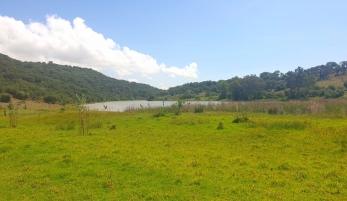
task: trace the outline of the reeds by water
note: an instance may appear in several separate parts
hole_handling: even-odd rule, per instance
[[[273,115],[301,115],[305,114],[322,115],[326,115],[343,116],[347,115],[347,99],[324,99],[322,100],[300,101],[263,101],[235,102],[233,101],[229,102],[202,104],[185,104],[182,109],[182,112],[187,113],[191,113],[215,111],[225,112],[240,113],[267,113]],[[162,107],[140,108],[136,108],[130,107],[125,110],[125,112],[137,111],[139,112],[141,111],[145,113],[155,113],[159,111],[163,111],[167,113],[174,113],[177,109],[177,105],[174,104],[170,107]]]

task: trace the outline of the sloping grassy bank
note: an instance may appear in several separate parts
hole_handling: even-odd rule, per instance
[[[347,196],[347,121],[345,116],[341,115],[331,117],[306,114],[299,115],[256,113],[241,114],[234,112],[217,112],[183,113],[179,116],[164,112],[158,115],[158,111],[133,111],[121,113],[101,112],[90,112],[90,127],[88,135],[78,135],[78,114],[74,111],[54,111],[20,110],[18,114],[18,128],[9,128],[7,117],[0,117],[0,200],[7,200],[305,200],[344,200]],[[238,123],[232,123],[237,117],[243,119]]]

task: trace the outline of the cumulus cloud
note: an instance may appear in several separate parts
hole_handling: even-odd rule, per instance
[[[159,88],[165,90],[166,90],[170,87],[165,86],[165,84],[164,83],[160,83],[160,84]]]
[[[131,78],[127,80],[130,82],[134,82],[138,83],[138,80],[136,79]]]
[[[196,75],[197,69],[197,64],[194,62],[190,64],[190,65],[180,69],[181,68],[175,67],[171,67],[167,68],[164,66],[162,66],[162,71],[169,74],[171,77],[182,76],[180,77],[193,78],[197,78],[197,73]]]
[[[101,34],[94,31],[84,23],[83,19],[78,17],[73,20],[72,25],[69,21],[56,16],[46,16],[46,23],[36,22],[30,22],[27,24],[10,17],[0,15],[0,52],[8,55],[17,59],[29,61],[42,61],[46,62],[51,61],[61,64],[73,65],[91,68],[98,71],[109,70],[115,71],[120,78],[138,73],[151,80],[149,75],[162,72],[166,73],[172,77],[197,78],[197,64],[193,62],[190,65],[183,68],[173,67],[166,67],[165,64],[158,64],[156,60],[150,56],[131,49],[125,46],[121,47],[111,39],[105,37]]]
[[[150,80],[152,80],[152,76],[151,78],[150,76],[146,74],[142,74],[141,76],[146,78]]]

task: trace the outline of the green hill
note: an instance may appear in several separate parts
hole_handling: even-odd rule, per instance
[[[88,102],[97,102],[106,101],[144,99],[155,96],[162,96],[166,94],[166,91],[143,84],[114,79],[91,69],[83,68],[74,66],[60,65],[50,62],[24,62],[13,59],[0,53],[0,93],[6,93],[10,94],[15,98],[23,100],[27,99],[38,100],[43,100],[47,102],[64,104],[73,102],[75,97],[82,94],[86,96]]]
[[[59,65],[52,62],[24,62],[13,59],[0,53],[0,94],[7,93],[18,99],[23,100],[28,99],[62,104],[74,102],[75,97],[82,94],[86,96],[88,102],[97,102],[123,100],[136,100],[145,99],[149,100],[167,98],[173,100],[178,98],[193,100],[223,100],[244,101],[266,99],[278,99],[282,100],[299,99],[306,99],[319,97],[328,98],[335,98],[344,96],[344,84],[347,80],[346,69],[347,71],[347,61],[343,61],[339,63],[333,62],[328,62],[324,65],[320,65],[306,69],[299,67],[294,70],[283,74],[279,71],[271,72],[262,72],[260,76],[252,75],[248,75],[242,78],[236,76],[227,80],[195,82],[189,83],[163,90],[143,84],[114,79],[106,76],[94,70],[75,66]]]

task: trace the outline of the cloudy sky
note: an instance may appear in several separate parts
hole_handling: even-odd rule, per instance
[[[21,61],[41,61],[80,66],[94,69],[114,78],[144,83],[160,88],[166,88],[192,82],[227,79],[237,76],[242,77],[246,75],[279,70],[284,73],[299,66],[307,68],[333,61],[338,62],[347,60],[347,0],[341,0],[225,0],[182,0],[168,1],[154,0],[140,1],[130,0],[98,1],[78,0],[70,1],[62,0],[58,1],[40,0],[25,1],[13,0],[2,0],[0,8],[0,52]]]

